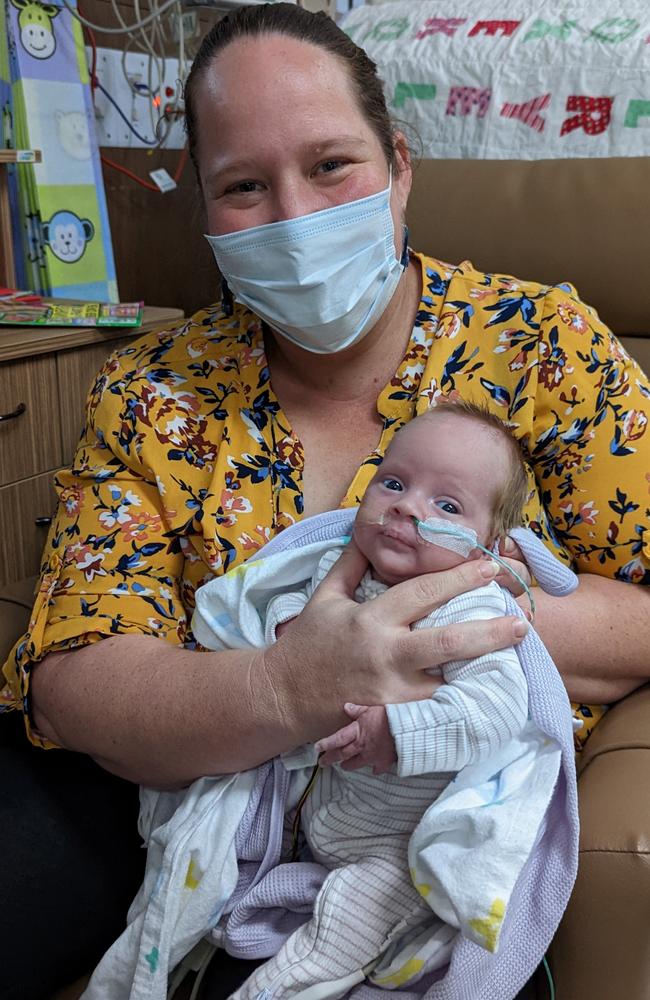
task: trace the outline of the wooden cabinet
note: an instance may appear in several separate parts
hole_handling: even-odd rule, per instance
[[[181,310],[146,307],[143,326],[129,333],[117,328],[100,330],[89,328],[0,328],[0,496],[0,586],[37,573],[50,518],[56,501],[52,483],[55,471],[70,462],[81,431],[85,399],[92,380],[107,356],[115,349],[134,340],[142,333],[158,327],[172,326],[183,318]]]
[[[49,355],[34,359],[9,362],[0,366],[0,482],[1,486],[27,478],[43,470],[61,465],[63,460],[58,422],[51,418],[57,409],[56,357]]]

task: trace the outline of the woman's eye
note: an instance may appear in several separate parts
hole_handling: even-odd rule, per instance
[[[243,181],[236,184],[230,185],[226,190],[225,194],[246,194],[255,192],[258,186],[257,182],[251,181]]]
[[[383,486],[388,489],[393,491],[400,492],[402,489],[402,484],[398,480],[391,478],[387,478],[382,481]]]
[[[444,511],[449,514],[456,514],[460,513],[459,507],[453,502],[449,500],[437,500],[435,502],[438,507]]]
[[[334,159],[330,159],[318,165],[317,170],[326,173],[330,173],[335,171],[344,165],[344,161]]]

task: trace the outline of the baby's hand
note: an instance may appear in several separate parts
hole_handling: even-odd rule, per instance
[[[279,623],[275,629],[275,633],[276,639],[280,638],[281,636],[289,626],[295,619],[295,617],[293,617]]]
[[[353,770],[365,766],[371,766],[375,775],[387,772],[397,760],[394,742],[388,723],[385,706],[361,706],[346,702],[344,709],[347,715],[354,721],[330,736],[318,741],[315,745],[321,756],[318,764],[325,766],[341,762],[343,770]]]

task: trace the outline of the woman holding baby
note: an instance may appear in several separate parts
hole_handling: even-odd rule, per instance
[[[646,681],[650,620],[644,586],[650,579],[649,545],[634,530],[648,501],[641,486],[648,468],[639,447],[613,456],[608,444],[647,408],[648,382],[599,320],[572,292],[478,273],[467,262],[455,268],[410,251],[404,224],[412,167],[404,136],[392,129],[374,65],[331,21],[286,4],[240,10],[215,26],[201,46],[186,88],[187,127],[216,260],[227,283],[223,305],[200,312],[175,333],[145,336],[105,364],[90,397],[86,427],[71,471],[59,475],[60,505],[44,557],[44,572],[29,632],[5,666],[4,704],[23,708],[31,742],[66,748],[47,755],[80,762],[86,754],[119,779],[120,824],[132,824],[138,807],[128,781],[158,787],[183,786],[199,775],[248,769],[281,752],[331,733],[346,721],[342,705],[405,702],[427,697],[432,685],[425,669],[521,642],[526,623],[509,616],[427,631],[426,642],[408,626],[444,602],[496,576],[487,558],[404,582],[365,606],[351,599],[366,563],[352,546],[276,645],[260,652],[196,653],[189,625],[196,586],[244,561],[266,540],[304,516],[359,503],[396,429],[449,393],[483,403],[508,420],[527,457],[530,490],[525,519],[551,549],[580,572],[580,588],[568,599],[539,595],[536,625],[576,702],[614,702]],[[83,886],[70,901],[66,946],[53,949],[39,980],[69,976],[80,953],[89,965],[115,933],[133,885],[119,887],[117,857],[98,882],[112,916],[100,933],[87,925]],[[41,898],[55,899],[65,915],[65,879],[51,870],[12,928],[10,953],[52,940],[52,924],[39,918]],[[75,816],[60,817],[53,832],[50,804],[30,814],[33,829],[51,833],[60,873],[74,868]],[[24,998],[41,995],[17,960],[15,982],[3,995]],[[41,845],[32,831],[13,867],[33,867]],[[627,497],[615,543],[606,535],[618,489]],[[79,794],[113,778],[79,770]],[[11,773],[38,773],[39,755],[25,754]],[[24,900],[26,887],[17,879],[9,894]],[[505,542],[501,553],[525,569]],[[581,360],[593,344],[598,363]],[[105,822],[98,802],[95,823]]]

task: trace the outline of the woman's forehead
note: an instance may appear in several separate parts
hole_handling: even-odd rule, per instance
[[[333,97],[345,103],[355,100],[350,76],[344,62],[322,47],[306,41],[277,33],[249,37],[237,38],[216,54],[204,75],[203,85],[214,102],[228,105],[253,98],[262,101],[268,97],[284,108],[285,113],[293,113],[294,107],[291,101],[299,100],[302,93],[307,93],[313,99],[314,94],[320,93],[329,100]]]
[[[231,160],[249,159],[282,160],[293,154],[300,155],[308,148],[327,147],[342,138],[361,149],[367,147],[370,156],[380,154],[378,140],[362,114],[345,65],[332,54],[318,46],[282,35],[275,34],[235,40],[217,55],[202,77],[197,92],[197,112],[200,136],[200,154],[213,172],[231,168]]]

